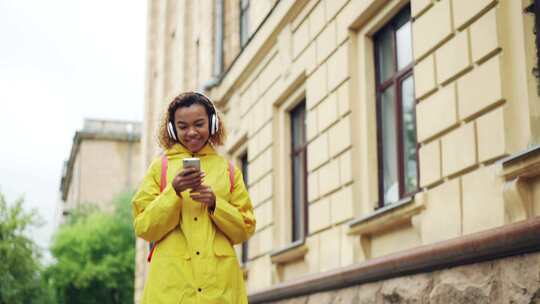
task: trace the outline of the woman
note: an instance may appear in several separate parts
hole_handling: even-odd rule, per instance
[[[167,157],[165,166],[161,157],[152,162],[142,183],[132,202],[134,215],[134,227],[136,235],[150,242],[157,242],[149,266],[149,271],[144,290],[142,303],[152,304],[163,303],[248,303],[242,274],[232,245],[244,242],[253,234],[255,227],[252,205],[240,171],[233,166],[234,175],[229,174],[231,170],[227,161],[215,152],[214,147],[224,144],[225,129],[212,103],[204,94],[189,92],[178,95],[170,104],[159,130],[159,142]],[[200,158],[200,171],[191,167],[184,169],[182,159],[192,157]],[[166,166],[166,183],[160,193],[162,170]]]

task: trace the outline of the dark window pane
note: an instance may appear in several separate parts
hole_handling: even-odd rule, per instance
[[[415,110],[414,87],[414,81],[412,75],[402,81],[401,87],[402,103],[403,114],[402,119],[403,124],[402,128],[403,144],[404,176],[405,192],[408,193],[417,189],[417,145],[415,121]]]
[[[241,169],[243,177],[244,185],[245,183],[246,188],[248,188],[248,156],[247,152],[240,157],[241,165]],[[242,243],[241,252],[241,261],[243,264],[247,263],[248,259],[248,241],[246,241]]]
[[[305,212],[307,201],[306,192],[307,194],[307,183],[306,178],[307,174],[306,161],[305,130],[306,126],[305,117],[305,102],[303,102],[290,111],[291,135],[291,153],[292,175],[292,241],[303,239],[307,225],[307,220]]]
[[[304,190],[306,186],[305,182],[305,170],[303,156],[305,155],[302,153],[293,157],[293,223],[293,241],[299,240],[303,237],[304,227],[304,205],[306,202],[305,194]]]
[[[247,263],[248,259],[248,242],[246,241],[242,243],[242,252],[241,261],[243,264]]]
[[[394,86],[391,86],[384,91],[381,95],[381,133],[382,151],[383,187],[384,203],[395,202],[399,199],[398,169],[397,160],[397,150],[396,117],[396,107],[394,90]]]
[[[291,135],[293,151],[297,150],[298,148],[303,146],[305,142],[305,107],[302,103],[302,105],[296,107],[291,113],[291,127],[292,131]]]
[[[376,45],[377,55],[378,77],[379,83],[383,82],[392,76],[396,69],[395,68],[393,50],[393,32],[389,26],[378,34],[375,41]]]
[[[248,17],[247,12],[244,12],[240,19],[240,41],[242,46],[243,46],[247,43],[248,39]]]
[[[394,24],[394,28],[399,28],[406,23],[411,21],[411,15],[410,6],[406,6],[395,18],[392,22]]]
[[[248,157],[247,153],[244,153],[240,159],[242,167],[242,172],[244,183],[246,186],[247,188],[248,184]]]
[[[302,210],[301,205],[302,199],[301,195],[301,191],[298,191],[301,186],[301,177],[300,164],[299,157],[297,156],[293,158],[293,240],[298,240],[301,236],[301,219],[302,221],[301,214]]]
[[[412,62],[412,53],[411,26],[411,22],[408,22],[403,25],[396,31],[397,53],[398,70],[400,70],[408,65]]]
[[[249,39],[249,7],[250,1],[248,0],[241,0],[240,3],[240,40],[241,46],[245,45]]]

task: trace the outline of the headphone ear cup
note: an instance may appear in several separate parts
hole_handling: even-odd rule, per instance
[[[171,138],[176,141],[178,141],[178,140],[176,136],[174,131],[174,127],[172,123],[170,122],[168,122],[167,126],[167,130],[170,138]]]
[[[216,114],[213,114],[212,117],[212,126],[211,135],[215,135],[217,132],[219,128],[219,120]]]

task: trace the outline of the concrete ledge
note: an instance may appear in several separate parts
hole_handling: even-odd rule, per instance
[[[507,180],[509,180],[518,177],[535,177],[540,175],[540,145],[529,148],[529,149],[515,155],[510,156],[506,158],[501,161],[502,165],[502,172],[499,174]]]
[[[525,221],[434,244],[428,245],[370,260],[366,262],[322,273],[305,276],[297,280],[276,285],[249,295],[249,303],[253,304],[281,300],[324,291],[342,288],[354,285],[435,270],[461,265],[470,264],[521,254],[540,251],[540,240],[538,236],[540,229],[540,216]]]
[[[425,207],[421,204],[416,203],[412,197],[408,197],[396,203],[383,207],[364,217],[354,220],[349,223],[349,228],[348,235],[366,235],[383,232],[404,223],[410,223],[413,216],[419,213]]]
[[[502,165],[499,174],[505,181],[503,191],[507,221],[514,222],[520,221],[534,216],[534,208],[533,181],[540,177],[540,146],[535,146],[520,153],[506,158],[501,161]]]
[[[271,258],[271,262],[274,264],[283,264],[304,258],[305,254],[307,253],[309,249],[305,244],[305,239],[301,239],[301,240],[290,244],[284,248],[281,249],[270,254]]]

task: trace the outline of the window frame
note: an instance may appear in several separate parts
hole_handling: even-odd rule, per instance
[[[292,222],[293,214],[291,209],[292,201],[292,180],[291,147],[292,145],[290,112],[297,106],[306,101],[306,87],[305,78],[299,77],[288,90],[290,93],[278,99],[273,102],[273,110],[274,116],[273,123],[273,135],[276,140],[272,146],[273,154],[273,173],[274,206],[273,210],[275,238],[274,236],[274,244],[275,250],[270,253],[270,262],[278,267],[284,267],[305,257],[309,249],[306,243],[309,236],[307,232],[302,239],[297,241],[292,241]],[[278,272],[277,275],[279,281],[283,280],[283,273]],[[311,114],[306,107],[306,119]],[[309,150],[306,150],[306,161],[307,159]],[[306,211],[306,218],[310,216]],[[306,202],[306,208],[310,208]]]
[[[376,125],[377,141],[377,151],[378,159],[377,163],[378,177],[378,198],[377,208],[381,208],[411,197],[419,191],[420,172],[419,171],[419,144],[416,140],[416,189],[406,193],[405,186],[405,172],[404,149],[403,126],[403,114],[402,83],[409,77],[413,77],[414,82],[414,70],[415,61],[413,57],[410,63],[398,70],[398,57],[396,33],[399,28],[410,21],[412,27],[412,19],[410,7],[406,6],[396,14],[382,27],[373,35],[373,48],[374,54],[375,74]],[[382,95],[384,91],[393,86],[394,96],[393,101],[395,108],[396,115],[394,118],[396,136],[398,192],[398,201],[393,201],[385,202],[384,191],[384,169],[383,165],[384,159],[384,147],[382,137]],[[392,36],[392,58],[395,64],[393,73],[386,79],[381,82],[380,71],[379,50],[381,46],[377,41],[377,36],[390,29]],[[402,23],[403,15],[407,14],[407,10],[409,14],[408,20]],[[416,114],[413,110],[413,120],[416,128]],[[417,101],[415,97],[414,103],[416,108]],[[412,44],[412,30],[411,32],[411,46]]]
[[[292,202],[292,181],[291,160],[290,156],[291,152],[290,111],[302,102],[306,100],[306,84],[303,78],[298,78],[289,89],[290,94],[278,99],[273,102],[273,115],[274,119],[272,121],[273,129],[272,133],[275,140],[272,146],[272,154],[273,172],[272,176],[274,207],[272,212],[274,220],[274,247],[279,249],[274,250],[270,255],[273,264],[286,264],[297,258],[305,254],[305,239],[299,242],[292,242],[292,212],[291,208]],[[306,110],[306,117],[309,118],[310,112]]]

